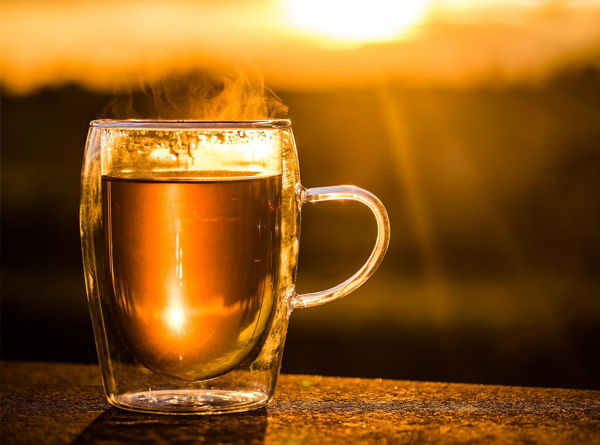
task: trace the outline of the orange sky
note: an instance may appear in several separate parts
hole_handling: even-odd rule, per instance
[[[135,81],[136,77],[150,77],[168,68],[194,66],[215,58],[243,57],[251,59],[263,72],[268,85],[277,90],[294,90],[360,86],[386,78],[413,84],[469,85],[479,81],[538,80],[567,65],[592,64],[600,67],[600,1],[563,2],[536,0],[483,2],[420,0],[424,8],[408,27],[381,41],[359,40],[344,42],[301,23],[283,0],[227,1],[118,1],[105,2],[97,1],[1,1],[2,85],[6,93],[26,94],[40,87],[73,82],[104,92]],[[377,3],[371,2],[372,18],[377,26]],[[380,16],[381,26],[388,22],[383,11]],[[304,20],[312,18],[309,10]],[[357,28],[364,25],[349,23]]]

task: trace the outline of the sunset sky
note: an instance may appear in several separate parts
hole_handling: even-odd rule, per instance
[[[388,80],[400,81],[408,85],[431,84],[462,86],[480,82],[538,81],[565,67],[594,64],[600,66],[600,1],[448,1],[444,0],[366,1],[259,0],[255,1],[155,1],[142,3],[134,1],[107,2],[93,1],[1,1],[2,85],[7,94],[26,94],[39,88],[73,82],[97,91],[108,91],[136,83],[136,79],[160,76],[167,69],[203,66],[215,59],[251,60],[264,74],[267,84],[277,90],[315,90],[335,87],[350,88]]]

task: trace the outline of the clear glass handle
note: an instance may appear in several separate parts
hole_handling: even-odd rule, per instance
[[[388,214],[382,202],[373,194],[363,189],[352,186],[332,186],[307,189],[301,187],[299,199],[301,204],[335,200],[351,200],[361,202],[370,208],[376,219],[378,231],[375,247],[365,264],[351,277],[342,283],[324,291],[299,295],[295,293],[291,298],[291,308],[303,308],[321,305],[347,295],[363,284],[375,271],[382,261],[389,244],[390,234],[390,226]]]

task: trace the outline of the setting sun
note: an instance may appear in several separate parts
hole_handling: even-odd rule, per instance
[[[331,0],[284,0],[285,8],[291,19],[304,29],[336,42],[356,43],[388,40],[398,36],[410,27],[418,24],[428,9],[430,0],[408,0],[400,1],[378,0],[353,0],[342,2]]]

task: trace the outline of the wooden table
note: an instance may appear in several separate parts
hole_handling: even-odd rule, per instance
[[[288,445],[333,443],[422,444],[473,443],[497,444],[570,443],[600,444],[600,391],[491,386],[287,375],[281,377],[276,398],[268,408],[246,413],[215,416],[166,416],[131,413],[111,407],[103,396],[98,366],[46,363],[2,362],[0,370],[2,388],[1,444],[115,444],[119,443],[170,444],[190,443],[213,444],[284,444]]]

